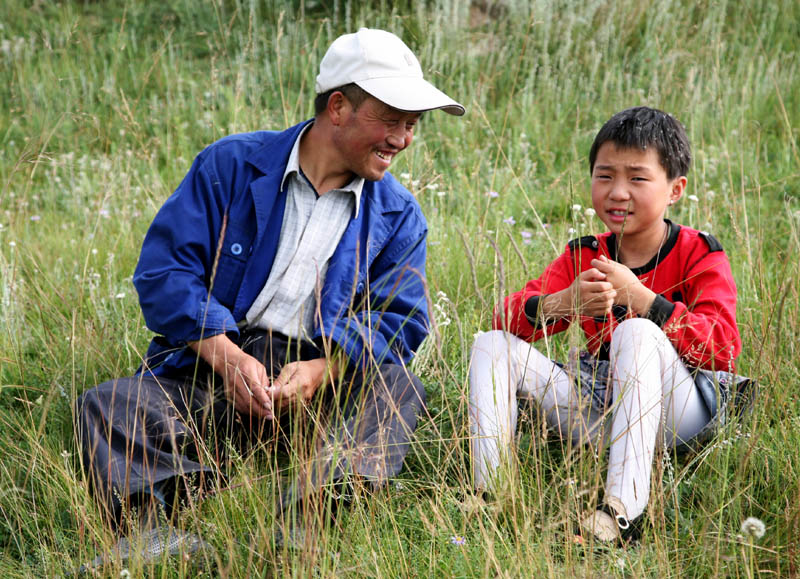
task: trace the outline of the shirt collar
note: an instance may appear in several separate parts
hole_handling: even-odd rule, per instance
[[[304,134],[313,125],[313,121],[302,128],[296,139],[292,148],[279,189],[283,190],[289,177],[293,174],[301,175],[301,171],[299,163],[299,154],[300,142]],[[354,174],[353,178],[348,184],[336,190],[353,193],[355,200],[355,218],[359,215],[361,196],[365,179]]]

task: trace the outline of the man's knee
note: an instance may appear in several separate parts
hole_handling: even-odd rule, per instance
[[[426,392],[421,380],[406,367],[398,364],[382,364],[380,367],[381,383],[385,386],[386,391],[392,400],[399,405],[410,404],[416,406],[420,409],[424,408],[426,404]]]

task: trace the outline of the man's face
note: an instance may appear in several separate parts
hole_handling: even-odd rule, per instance
[[[341,119],[334,136],[334,142],[347,170],[368,180],[375,181],[382,179],[394,157],[411,144],[414,130],[421,114],[405,112],[394,109],[370,96],[354,111],[351,104],[345,97],[341,112]]]
[[[592,203],[597,215],[611,232],[618,234],[624,231],[626,237],[645,240],[652,237],[660,239],[664,231],[663,219],[667,205],[681,196],[686,184],[686,177],[681,176],[674,179],[668,179],[655,148],[651,147],[643,151],[635,148],[618,148],[614,142],[606,142],[599,149],[592,174],[591,183]]]

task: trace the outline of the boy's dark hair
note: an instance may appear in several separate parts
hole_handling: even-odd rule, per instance
[[[680,122],[672,116],[659,110],[647,107],[635,107],[618,112],[601,127],[589,152],[590,174],[593,170],[599,149],[605,142],[611,142],[620,148],[633,148],[645,150],[649,147],[654,147],[658,153],[660,163],[665,170],[668,180],[687,175],[691,161],[691,153],[689,141],[684,128]]]
[[[360,87],[354,83],[350,83],[339,87],[336,87],[316,96],[314,101],[315,115],[320,115],[326,109],[329,98],[336,91],[343,93],[344,95],[353,106],[353,110],[357,110],[358,108],[370,95]]]

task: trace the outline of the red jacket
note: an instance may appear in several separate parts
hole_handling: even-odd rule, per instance
[[[718,241],[712,235],[666,221],[670,227],[668,239],[658,254],[646,265],[632,270],[642,283],[658,295],[646,317],[659,324],[687,366],[733,371],[733,363],[741,350],[741,341],[736,321],[736,288],[728,259]],[[591,260],[600,254],[616,261],[616,237],[609,232],[597,237],[590,236],[570,241],[565,252],[548,266],[539,278],[529,281],[523,289],[506,297],[503,302],[503,311],[495,311],[493,328],[506,330],[528,341],[536,341],[546,334],[553,334],[566,330],[575,316],[551,320],[544,328],[537,314],[539,296],[567,289],[581,271],[591,268]],[[635,315],[622,306],[614,306],[613,316],[602,317],[580,316],[580,322],[588,341],[588,351],[602,358],[608,357],[612,331],[620,321]]]

